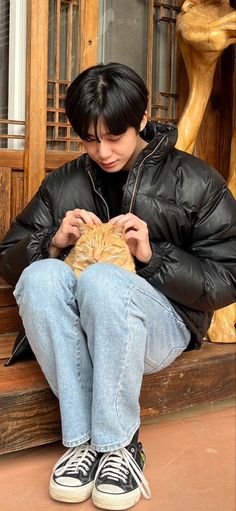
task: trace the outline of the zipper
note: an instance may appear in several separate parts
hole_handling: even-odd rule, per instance
[[[110,220],[110,218],[109,209],[107,204],[104,198],[97,190],[95,186],[95,184],[92,176],[89,170],[88,169],[88,174],[92,183],[92,186],[94,191],[102,200],[106,208],[108,221]]]
[[[136,197],[137,193],[137,190],[141,169],[145,161],[156,152],[166,136],[167,135],[164,135],[158,144],[153,150],[153,151],[146,156],[142,161],[139,166],[136,178],[132,195],[130,204],[129,211],[131,214],[133,207]]]

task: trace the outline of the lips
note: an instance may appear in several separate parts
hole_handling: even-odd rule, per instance
[[[111,168],[116,165],[117,161],[113,161],[113,162],[106,163],[102,162],[99,162],[99,165],[104,168]]]

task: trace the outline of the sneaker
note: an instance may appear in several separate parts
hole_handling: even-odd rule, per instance
[[[68,449],[66,453],[61,457],[54,467],[53,470],[50,482],[49,491],[51,497],[56,500],[64,502],[77,503],[87,500],[91,496],[94,484],[94,480],[98,465],[102,455],[93,449],[90,444],[85,443],[80,446]]]
[[[115,510],[122,510],[127,509],[135,505],[140,499],[142,493],[148,499],[152,498],[148,483],[143,475],[143,471],[146,459],[141,443],[133,443],[128,446],[105,454],[101,458],[95,480],[92,494],[92,498],[94,505],[102,509]]]

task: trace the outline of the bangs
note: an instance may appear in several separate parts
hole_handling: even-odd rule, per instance
[[[102,120],[106,128],[108,133],[112,135],[120,135],[126,132],[130,124],[129,124],[126,113],[125,114],[121,104],[119,109],[117,104],[107,102],[106,106],[100,105],[90,105],[94,108],[89,109],[85,115],[83,109],[83,115],[78,118],[77,131],[79,135],[82,140],[90,140],[91,136],[95,136],[96,140],[100,142],[98,130],[98,123]]]

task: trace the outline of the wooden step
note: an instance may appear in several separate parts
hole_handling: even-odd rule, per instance
[[[12,366],[4,367],[4,363],[10,352],[15,336],[1,335],[0,340],[0,454],[53,442],[61,438],[60,419],[58,401],[51,391],[36,361],[32,360],[16,363]],[[177,411],[197,405],[204,404],[231,397],[235,395],[235,364],[236,346],[231,344],[213,344],[205,342],[201,350],[184,353],[170,366],[159,373],[144,376],[140,400],[142,419],[153,417]]]

